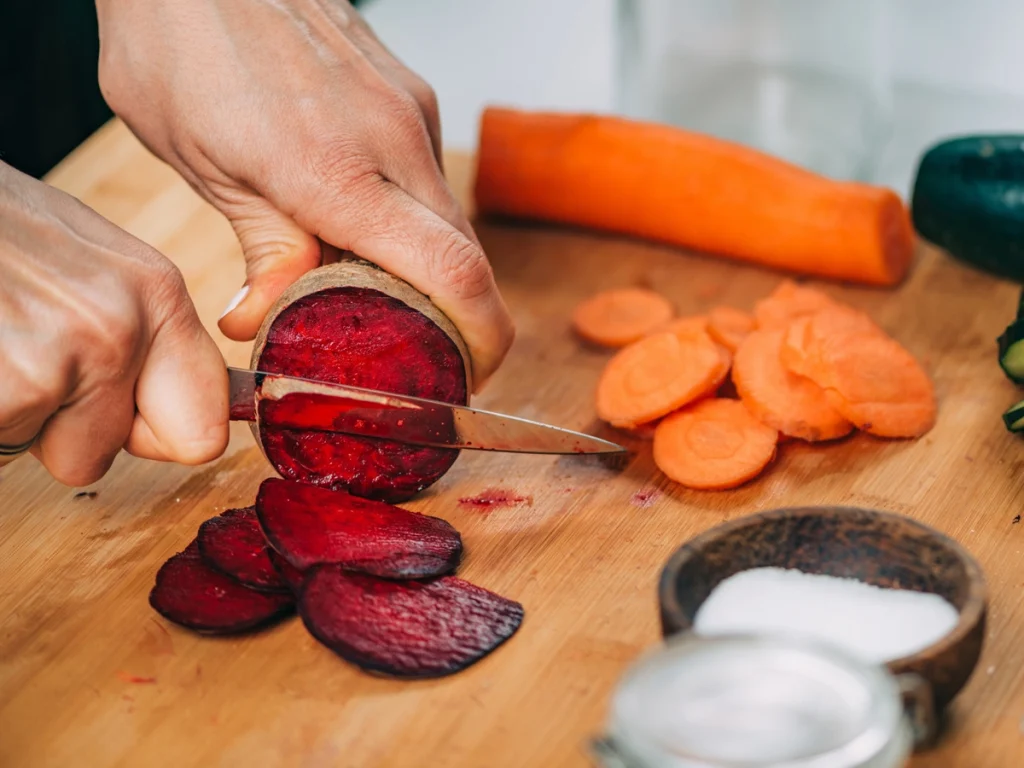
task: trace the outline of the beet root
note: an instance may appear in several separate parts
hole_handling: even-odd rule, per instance
[[[469,402],[468,359],[458,333],[427,299],[402,282],[371,267],[358,264],[335,264],[315,270],[292,286],[268,317],[254,350],[253,366],[256,370],[460,404]],[[347,491],[357,496],[392,501],[406,500],[439,479],[457,459],[458,450],[411,445],[389,440],[273,426],[274,414],[303,406],[303,396],[309,400],[308,407],[317,408],[316,396],[293,395],[287,408],[266,403],[260,415],[259,438],[268,459],[283,478]]]
[[[483,658],[513,635],[521,624],[524,614],[520,604],[453,576],[447,576],[431,581],[390,581],[348,572],[336,565],[315,567],[308,575],[299,599],[299,612],[307,629],[316,639],[342,657],[364,669],[402,678],[425,678],[445,676],[462,670]]]
[[[291,588],[283,576],[274,566],[269,555],[270,551],[253,507],[227,510],[219,516],[208,520],[201,525],[197,538],[200,555],[206,564],[252,589],[271,592],[289,592]]]
[[[425,578],[451,572],[458,564],[463,549],[460,534],[447,521],[402,509],[383,502],[359,498],[343,492],[270,477],[261,484],[255,506],[261,527],[270,545],[294,567],[303,571],[317,564],[339,564],[350,570],[391,579]]]
[[[268,548],[269,558],[273,566],[278,572],[281,578],[286,584],[291,592],[297,596],[304,582],[305,576],[304,572],[294,567],[281,555],[272,549]]]
[[[149,598],[150,605],[166,619],[189,629],[208,634],[230,634],[253,630],[266,626],[293,612],[296,603],[291,594],[262,592],[245,587],[233,579],[207,566],[201,558],[197,541],[193,540],[185,550],[171,557],[159,570]]]

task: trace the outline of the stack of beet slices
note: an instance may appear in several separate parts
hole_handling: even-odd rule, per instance
[[[274,478],[262,482],[254,507],[230,510],[203,523],[195,540],[160,567],[149,601],[153,608],[171,622],[208,635],[239,633],[272,625],[297,610],[310,634],[337,654],[364,669],[404,678],[439,677],[466,668],[491,652],[516,632],[524,617],[522,605],[451,575],[462,557],[461,535],[447,521],[330,489]]]

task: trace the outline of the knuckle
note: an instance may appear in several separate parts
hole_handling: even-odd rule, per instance
[[[103,457],[97,460],[84,462],[76,457],[60,454],[56,457],[44,457],[44,465],[51,476],[63,485],[70,487],[82,487],[90,485],[101,479],[106,473],[113,461],[113,457]]]
[[[493,275],[490,264],[480,249],[464,235],[455,229],[445,234],[435,253],[432,278],[437,282],[447,285],[455,295],[464,300],[470,300],[487,295],[493,288]]]
[[[419,144],[429,136],[420,102],[408,91],[396,89],[388,92],[383,101],[382,107],[385,118],[385,132],[388,143],[406,146],[413,144]]]
[[[427,116],[435,116],[439,114],[439,105],[437,96],[435,90],[425,81],[415,75],[411,75],[408,87],[410,93]]]

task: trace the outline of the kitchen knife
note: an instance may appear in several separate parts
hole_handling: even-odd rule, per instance
[[[623,447],[596,437],[520,418],[447,403],[348,386],[229,367],[230,397],[230,419],[254,421],[259,413],[260,419],[281,428],[343,433],[433,447],[538,454],[610,454],[626,452]]]

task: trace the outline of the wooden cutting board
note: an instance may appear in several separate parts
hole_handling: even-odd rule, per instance
[[[245,425],[234,425],[229,451],[212,465],[191,469],[120,457],[107,477],[88,490],[61,487],[28,458],[0,472],[0,766],[586,766],[585,739],[600,728],[611,688],[630,660],[659,638],[654,587],[662,564],[686,539],[724,520],[787,504],[853,504],[905,513],[949,533],[969,548],[986,568],[992,598],[988,642],[974,678],[956,702],[947,740],[915,767],[1024,765],[1024,523],[1015,523],[1024,503],[1024,443],[1004,431],[999,413],[1021,396],[996,367],[994,340],[1016,309],[1017,290],[926,252],[909,281],[898,293],[829,287],[830,293],[866,310],[925,361],[937,384],[942,410],[935,430],[918,442],[880,442],[862,435],[828,448],[785,445],[775,466],[756,483],[729,493],[696,493],[672,486],[657,472],[644,443],[628,466],[612,467],[590,459],[463,454],[451,472],[410,507],[447,518],[462,532],[468,550],[462,576],[523,602],[527,615],[520,632],[494,655],[460,675],[430,682],[395,682],[364,675],[315,643],[297,620],[251,638],[199,638],[160,619],[146,601],[158,565],[187,544],[202,521],[228,507],[250,504],[268,468]],[[479,230],[517,324],[518,336],[507,363],[475,404],[583,430],[596,429],[591,393],[607,354],[583,348],[570,334],[566,320],[576,301],[598,289],[635,284],[655,286],[675,300],[681,314],[698,313],[719,302],[748,307],[777,283],[779,275],[657,246],[564,230],[479,224]],[[166,254],[181,267],[202,318],[232,364],[247,364],[248,345],[226,342],[216,330],[216,317],[244,280],[241,257],[229,226],[166,167],[151,158],[120,124],[112,122],[54,171],[51,180]],[[530,502],[485,513],[457,501],[495,487],[513,492]],[[451,157],[449,174],[465,199],[472,172],[468,157]]]

